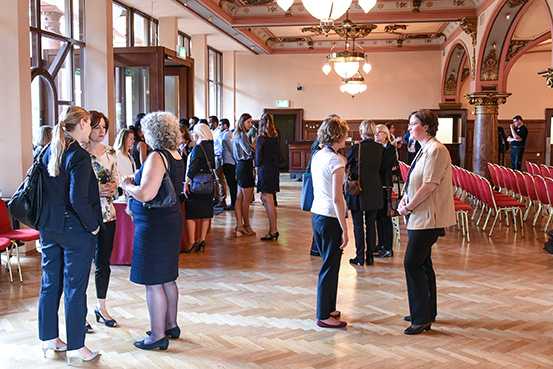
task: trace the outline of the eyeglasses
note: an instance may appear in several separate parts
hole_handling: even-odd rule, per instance
[[[419,124],[422,124],[418,122],[414,122],[416,123],[409,123],[408,125],[409,127],[413,127]]]
[[[385,132],[382,131],[376,131],[375,134],[381,134]]]

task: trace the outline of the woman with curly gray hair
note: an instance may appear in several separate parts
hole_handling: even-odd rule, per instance
[[[183,228],[183,215],[178,202],[169,208],[149,208],[143,204],[157,197],[166,171],[168,172],[174,187],[177,191],[181,189],[184,175],[184,163],[178,151],[180,136],[178,120],[173,114],[166,112],[155,112],[145,116],[142,121],[142,127],[145,137],[146,143],[154,149],[136,174],[134,180],[128,176],[121,182],[121,186],[131,197],[130,202],[135,230],[130,280],[135,283],[146,285],[146,296],[151,323],[151,331],[146,332],[150,337],[134,343],[136,347],[147,350],[159,348],[161,350],[167,349],[169,343],[167,337],[177,339],[181,332],[177,324],[178,290],[176,283],[181,235]]]

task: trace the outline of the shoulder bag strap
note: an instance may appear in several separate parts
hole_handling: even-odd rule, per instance
[[[162,162],[163,162],[166,174],[170,176],[170,169],[168,161],[168,158],[164,152],[166,150],[161,150],[157,149],[153,151],[156,152],[158,152],[162,158]]]
[[[213,172],[210,160],[208,158],[205,150],[201,144],[198,144],[198,145],[202,150],[210,171],[210,172],[214,173]]]
[[[360,180],[361,174],[360,169],[361,151],[361,144],[362,142],[359,143],[358,156],[358,177],[359,189],[362,190],[362,188],[360,184]]]

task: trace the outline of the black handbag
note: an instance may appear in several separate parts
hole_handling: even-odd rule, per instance
[[[22,223],[32,228],[37,229],[38,223],[40,218],[42,206],[42,199],[43,193],[42,186],[43,182],[42,173],[42,158],[49,144],[41,151],[41,152],[28,172],[25,179],[14,194],[8,203],[9,210],[13,217],[17,219]]]
[[[359,179],[358,180],[353,180],[351,170],[348,170],[347,176],[345,182],[345,189],[349,194],[354,195],[358,195],[362,190]],[[361,173],[360,170],[361,145],[361,143],[359,143],[359,144],[358,155],[358,178],[359,178]]]
[[[170,170],[168,164],[168,159],[164,151],[158,150],[154,150],[161,154],[165,169],[165,173],[161,183],[161,185],[156,196],[152,200],[143,203],[143,206],[149,209],[156,208],[168,208],[174,206],[178,202],[178,198],[171,179],[170,176]]]
[[[387,195],[387,217],[393,217],[400,216],[398,209],[399,203],[402,197],[399,179],[399,177],[395,172],[394,174],[395,179],[391,187],[386,187]],[[395,182],[397,185],[397,197],[392,197],[393,189],[393,185]]]
[[[210,161],[209,161],[205,150],[202,145],[198,145],[202,150],[210,171],[207,173],[199,173],[194,176],[191,180],[190,191],[195,194],[213,194],[215,188],[214,185],[214,177],[212,167]]]
[[[304,173],[302,176],[302,189],[301,200],[300,204],[302,210],[307,211],[311,211],[312,205],[314,198],[314,194],[312,178],[311,173]]]

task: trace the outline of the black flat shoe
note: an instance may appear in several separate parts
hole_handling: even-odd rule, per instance
[[[165,331],[165,335],[170,338],[173,339],[178,339],[180,336],[181,331],[178,325],[174,327]],[[150,331],[146,331],[146,333],[149,337],[150,336],[152,332]]]
[[[371,257],[366,259],[365,263],[366,265],[370,265],[374,264],[374,256],[373,258],[371,254]]]
[[[273,234],[272,235],[269,231],[268,235],[265,236],[260,238],[260,239],[264,241],[269,241],[274,239],[278,241],[279,233],[278,231]]]
[[[354,265],[358,265],[362,266],[364,264],[363,262],[356,259],[351,259],[350,258],[349,263]]]
[[[85,327],[85,333],[89,334],[94,333],[94,331],[91,325],[90,324],[86,324]]]
[[[374,258],[378,258],[393,257],[393,251],[391,250],[381,250],[379,253],[374,255]]]
[[[407,328],[404,330],[404,334],[409,335],[414,335],[418,334],[431,330],[431,324],[433,323],[427,323],[416,328],[412,325]]]
[[[310,255],[313,256],[319,257],[321,256],[319,252],[311,251],[310,250]]]
[[[155,342],[148,344],[147,345],[144,341],[146,340],[138,341],[134,342],[134,346],[140,349],[147,350],[157,349],[161,350],[165,350],[167,349],[169,344],[169,339],[168,341],[167,337],[163,337],[163,338]]]
[[[96,307],[94,311],[94,312],[96,319],[97,322],[100,322],[100,320],[103,320],[104,325],[108,327],[117,327],[118,325],[115,319],[108,320],[102,315],[97,307]]]

